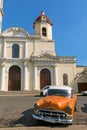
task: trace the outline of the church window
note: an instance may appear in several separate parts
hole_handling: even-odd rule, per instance
[[[44,26],[42,29],[42,36],[47,36],[46,28]]]
[[[68,85],[68,75],[67,74],[63,74],[63,85]]]
[[[19,45],[15,44],[12,46],[12,58],[19,58]]]

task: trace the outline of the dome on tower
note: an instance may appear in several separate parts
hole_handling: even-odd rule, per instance
[[[40,16],[36,18],[35,22],[33,24],[33,28],[35,24],[36,23],[41,21],[46,22],[47,22],[51,25],[53,25],[53,24],[50,19],[46,16],[44,11],[42,11]]]

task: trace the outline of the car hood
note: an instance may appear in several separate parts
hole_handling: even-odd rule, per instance
[[[44,102],[40,104],[42,104],[41,107],[42,109],[46,109],[57,110],[64,110],[66,107],[66,105],[67,107],[70,101],[70,98],[59,96],[46,96],[43,100],[42,102]]]

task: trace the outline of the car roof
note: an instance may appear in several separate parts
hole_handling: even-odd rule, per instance
[[[57,89],[66,90],[70,92],[71,92],[72,88],[68,86],[52,86],[48,89]]]

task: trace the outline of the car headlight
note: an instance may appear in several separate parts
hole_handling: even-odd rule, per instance
[[[36,102],[34,105],[34,108],[38,108],[39,106]]]
[[[72,108],[69,106],[66,107],[66,112],[69,113],[72,111]]]
[[[34,113],[37,114],[38,114],[39,108],[39,106],[36,102],[34,105]]]

